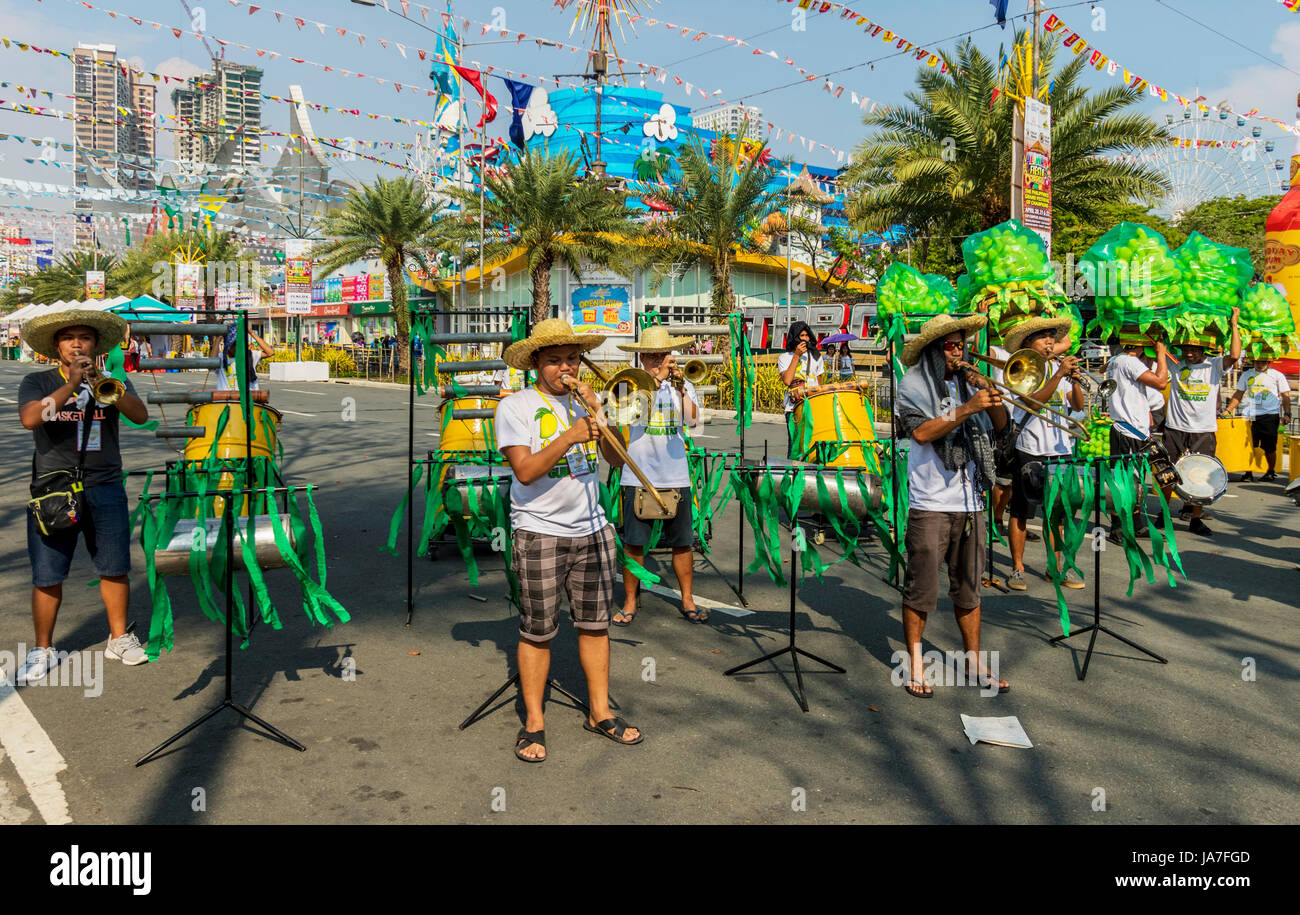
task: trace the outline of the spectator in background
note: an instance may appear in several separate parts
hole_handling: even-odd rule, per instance
[[[1276,479],[1275,469],[1278,431],[1283,419],[1290,420],[1290,387],[1285,375],[1270,367],[1267,359],[1255,359],[1253,368],[1243,373],[1225,412],[1230,417],[1244,398],[1243,416],[1251,420],[1252,446],[1263,450],[1267,469],[1260,481],[1271,482]],[[1241,482],[1253,482],[1253,472],[1247,471],[1241,478]]]

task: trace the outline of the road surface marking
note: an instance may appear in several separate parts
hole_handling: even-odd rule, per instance
[[[284,414],[308,417],[316,415],[312,413],[305,413],[294,411],[289,410],[281,408],[279,411],[280,413]]]
[[[4,397],[0,397],[0,403],[15,404],[19,402],[14,399]]]
[[[315,396],[326,396],[326,392],[306,391],[291,389],[285,389],[285,392],[305,394]]]
[[[10,678],[13,674],[8,671],[0,681],[0,742],[8,751],[15,768],[26,786],[31,800],[47,824],[54,825],[71,823],[65,796],[58,779],[58,773],[67,770],[67,765],[33,715],[22,700]]]

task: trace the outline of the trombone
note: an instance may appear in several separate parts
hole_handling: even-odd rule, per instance
[[[1085,442],[1091,438],[1088,429],[1072,417],[1033,398],[1032,393],[1042,387],[1047,375],[1047,363],[1045,358],[1034,349],[1022,348],[1003,360],[987,355],[978,355],[973,358],[1003,370],[1005,382],[999,382],[980,372],[969,362],[961,362],[959,366],[986,380],[993,386],[1007,392],[1002,399]],[[1064,423],[1049,418],[1045,413],[1059,417]]]
[[[702,384],[708,376],[708,367],[701,359],[688,359],[684,366],[674,366],[672,373],[672,379],[679,392],[683,390],[686,382],[696,385]]]

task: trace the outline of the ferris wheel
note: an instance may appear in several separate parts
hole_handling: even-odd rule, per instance
[[[1166,148],[1154,154],[1157,166],[1169,180],[1172,190],[1159,209],[1176,221],[1186,212],[1206,200],[1217,197],[1242,195],[1251,198],[1282,192],[1288,181],[1287,165],[1279,151],[1285,145],[1282,131],[1252,123],[1245,118],[1224,110],[1195,110],[1181,107],[1164,115],[1166,129],[1174,139]]]

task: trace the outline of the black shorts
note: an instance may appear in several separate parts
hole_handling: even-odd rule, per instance
[[[692,490],[689,486],[676,490],[680,496],[676,513],[672,519],[662,522],[662,532],[655,547],[692,547],[694,538],[693,529]],[[623,516],[622,539],[626,546],[645,547],[650,543],[653,522],[637,518],[634,511],[635,486],[623,486]]]
[[[1009,511],[1011,517],[1021,521],[1026,521],[1036,515],[1042,502],[1044,494],[1041,490],[1031,493],[1026,485],[1022,469],[1028,462],[1047,460],[1061,455],[1043,456],[1031,455],[1017,448],[1012,468],[1011,492]]]
[[[1269,452],[1275,451],[1280,424],[1280,414],[1270,414],[1251,418],[1251,435],[1253,447]]]
[[[1171,461],[1176,462],[1186,454],[1200,454],[1214,456],[1217,448],[1216,432],[1190,432],[1167,427],[1164,436],[1164,444]]]
[[[1142,449],[1143,441],[1127,436],[1112,425],[1109,435],[1111,455],[1125,455],[1139,453]]]

